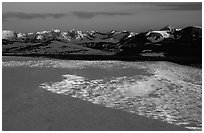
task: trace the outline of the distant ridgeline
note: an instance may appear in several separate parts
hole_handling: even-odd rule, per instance
[[[36,46],[40,44],[52,42],[61,42],[68,46],[70,44],[74,44],[93,49],[100,50],[108,52],[115,52],[116,55],[126,56],[141,55],[147,55],[153,53],[159,53],[163,56],[185,56],[189,57],[193,56],[202,58],[202,28],[197,26],[189,26],[182,29],[176,29],[170,26],[167,26],[159,30],[152,30],[144,32],[139,33],[127,31],[111,31],[107,33],[103,33],[95,31],[81,31],[75,30],[65,31],[56,30],[44,31],[33,33],[17,33],[13,31],[7,30],[2,30],[3,53],[12,53],[14,50],[16,54],[15,48],[11,49],[5,45],[15,45],[15,43],[22,43],[24,46],[32,44]]]

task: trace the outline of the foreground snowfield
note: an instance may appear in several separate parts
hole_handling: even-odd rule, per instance
[[[79,61],[57,60],[52,60],[44,59],[46,60],[7,61],[2,63],[3,67],[32,67],[49,68],[47,67],[57,68],[72,69],[85,70],[90,67],[89,72],[90,73],[94,74],[92,70],[96,69],[103,72],[103,70],[110,72],[120,73],[128,69],[132,69],[132,71],[138,71],[138,74],[113,74],[113,76],[94,76],[94,78],[89,78],[91,77],[78,74],[66,73],[62,76],[62,80],[57,82],[45,82],[39,85],[42,89],[61,95],[67,95],[89,101],[93,103],[112,108],[124,110],[128,112],[134,113],[155,119],[159,119],[166,122],[178,125],[184,125],[186,128],[194,130],[201,130],[202,128],[202,70],[197,68],[189,67],[167,62],[134,62],[112,61]],[[144,71],[147,73],[140,73],[140,71]]]

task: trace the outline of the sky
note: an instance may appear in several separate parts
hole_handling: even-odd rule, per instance
[[[107,32],[113,30],[123,31],[125,30],[129,31],[140,32],[150,30],[158,30],[162,28],[167,25],[170,25],[176,28],[183,28],[187,26],[193,25],[198,26],[202,26],[202,3],[200,2],[189,3],[183,2],[146,2],[144,3],[138,2],[75,2],[77,3],[71,2],[26,2],[2,2],[2,28],[5,30],[13,30],[17,32],[34,32],[38,31],[54,29],[58,29],[62,31],[67,31],[72,29],[81,30],[94,30],[103,32]]]

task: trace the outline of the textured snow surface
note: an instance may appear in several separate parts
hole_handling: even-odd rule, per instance
[[[15,38],[16,36],[15,37],[15,32],[10,30],[3,30],[2,33],[2,39],[6,39]]]
[[[99,68],[98,71],[105,70],[111,72],[118,70],[117,72],[126,72],[128,68],[131,68],[132,72],[140,69],[147,72],[151,75],[145,75],[137,74],[127,75],[125,74],[116,76],[112,76],[104,78],[100,77],[96,78],[90,78],[81,74],[66,73],[62,75],[62,80],[55,82],[48,82],[42,83],[39,87],[48,91],[61,95],[66,95],[88,101],[108,107],[116,109],[120,109],[131,113],[135,113],[141,115],[154,119],[158,119],[176,125],[182,125],[192,130],[202,130],[202,79],[202,70],[166,62],[134,62],[112,61],[77,61],[55,60],[33,60],[29,61],[11,61],[3,62],[3,67],[33,67],[48,68],[46,67],[69,69],[77,69],[81,71],[87,71],[87,66],[89,69],[89,73],[94,75],[92,70]]]

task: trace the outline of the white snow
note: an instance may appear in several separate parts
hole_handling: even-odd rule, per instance
[[[39,32],[35,33],[37,34],[43,34],[51,32],[49,31],[41,31]]]
[[[202,27],[198,26],[193,26],[193,27],[202,29]]]
[[[39,40],[43,39],[43,36],[41,35],[37,35],[36,39]]]
[[[25,35],[22,33],[17,33],[17,38],[22,37]]]
[[[57,29],[53,29],[54,32],[61,32],[61,31]]]
[[[145,35],[147,36],[151,34],[152,33],[157,33],[161,34],[163,38],[169,38],[170,36],[169,32],[168,34],[167,31],[150,31]]]
[[[167,32],[169,31],[149,31],[146,35],[147,39],[154,43],[157,42],[159,42],[165,39],[166,38],[172,38],[173,40],[174,36],[174,35]],[[149,37],[147,37],[151,34],[154,34],[155,33],[159,34],[158,33],[162,36],[160,38],[156,37],[156,35],[152,37],[153,36]]]
[[[12,39],[16,38],[15,33],[14,31],[8,30],[3,30],[2,33],[2,39]]]
[[[182,29],[175,29],[176,31],[180,31]]]
[[[138,33],[132,32],[130,32],[129,36],[127,38],[131,37],[136,35]]]
[[[28,33],[28,35],[31,35],[35,33],[33,33]]]
[[[61,34],[66,40],[70,41],[71,40],[67,37],[67,33],[66,32],[62,32]]]

